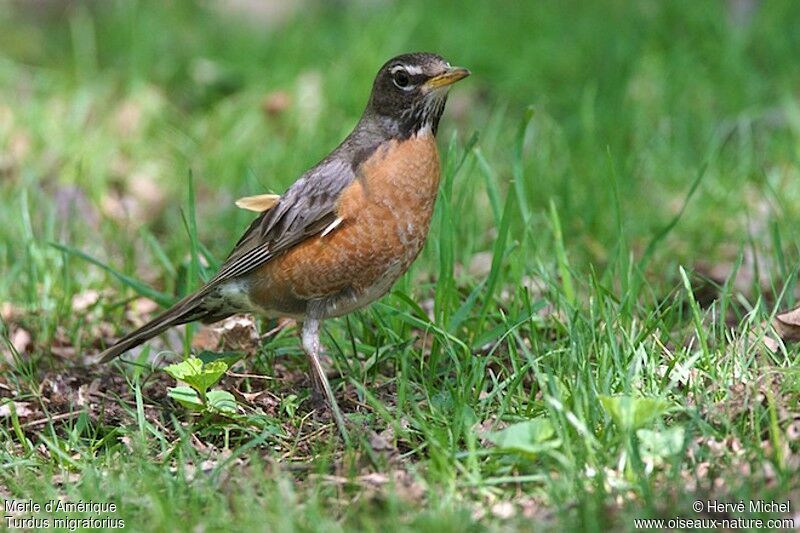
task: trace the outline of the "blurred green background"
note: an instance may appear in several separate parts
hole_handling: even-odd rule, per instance
[[[18,259],[24,251],[20,230],[69,242],[117,264],[125,256],[135,271],[136,231],[145,226],[175,259],[187,248],[178,207],[185,207],[188,175],[193,172],[199,192],[200,238],[221,257],[251,216],[230,207],[234,197],[270,190],[280,192],[348,133],[364,106],[375,70],[390,56],[410,50],[431,50],[473,70],[474,76],[452,93],[441,136],[446,144],[457,129],[462,143],[475,131],[490,171],[505,188],[512,183],[511,152],[525,107],[533,105],[534,115],[524,143],[525,182],[516,189],[531,216],[527,224],[543,228],[547,203],[553,199],[563,214],[567,245],[578,258],[602,265],[617,239],[614,191],[618,190],[623,225],[635,251],[675,214],[703,162],[711,162],[699,193],[671,238],[669,253],[687,261],[716,258],[729,262],[751,237],[759,247],[770,239],[769,224],[781,224],[786,243],[797,242],[800,69],[795,54],[800,48],[800,8],[796,1],[728,1],[393,2],[117,1],[79,2],[43,0],[0,3],[0,191],[5,202],[0,221],[0,293],[19,299]],[[458,175],[455,205],[469,215],[459,219],[462,261],[491,244],[492,236],[480,164]]]
[[[0,492],[47,497],[115,498],[128,516],[161,530],[242,526],[261,528],[270,520],[310,530],[349,523],[369,529],[419,526],[506,519],[495,504],[512,502],[522,527],[534,519],[600,529],[625,523],[645,505],[653,515],[687,514],[690,498],[725,492],[729,499],[797,495],[798,348],[777,343],[765,352],[765,328],[777,310],[794,305],[800,248],[800,2],[793,0],[392,1],[118,0],[0,0],[0,354],[0,408],[20,400],[48,419],[20,424],[7,408],[0,419]],[[196,428],[165,395],[164,373],[132,369],[81,367],[102,345],[157,309],[137,310],[130,285],[50,245],[61,242],[172,296],[187,290],[191,244],[184,218],[191,214],[190,175],[196,192],[197,235],[213,257],[222,259],[254,215],[233,207],[238,196],[281,191],[336,146],[358,121],[377,69],[396,53],[431,50],[474,73],[453,88],[439,135],[445,178],[427,247],[393,294],[363,312],[327,322],[325,342],[336,363],[356,370],[334,383],[368,436],[344,452],[309,419],[303,357],[292,332],[262,345],[235,386],[276,398],[268,413],[253,411],[272,435],[232,424],[222,438],[207,427]],[[654,453],[648,470],[628,461],[637,434],[609,406],[618,393],[642,397]],[[489,446],[482,431],[529,419],[550,425],[546,453]],[[375,485],[348,485],[356,474],[396,472],[425,485],[408,506],[369,497]],[[184,478],[176,468],[219,460],[221,476]],[[86,403],[85,389],[94,379],[122,397]],[[390,432],[394,456],[372,453],[373,432]],[[242,453],[243,463],[220,459],[222,449]],[[148,412],[128,412],[143,396]]]

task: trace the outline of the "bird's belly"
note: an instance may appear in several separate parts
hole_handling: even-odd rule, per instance
[[[401,213],[376,213],[362,212],[357,219],[344,222],[329,235],[312,237],[261,267],[251,279],[250,299],[268,315],[302,315],[310,301],[318,300],[323,306],[325,316],[340,316],[362,307],[384,295],[413,262],[424,244],[430,221],[430,213],[425,210],[415,213],[413,220],[398,217]]]
[[[405,273],[416,258],[423,247],[431,218],[427,216],[420,220],[418,215],[418,219],[413,223],[390,220],[376,221],[369,225],[371,238],[348,249],[358,251],[342,254],[337,266],[332,268],[331,285],[338,289],[324,297],[325,316],[340,316],[365,306],[381,297],[389,291],[394,283]]]

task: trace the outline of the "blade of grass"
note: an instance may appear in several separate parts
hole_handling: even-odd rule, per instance
[[[506,198],[501,222],[495,242],[494,241],[492,262],[484,296],[483,304],[481,308],[477,325],[473,330],[473,336],[481,331],[490,307],[496,289],[499,283],[502,270],[502,263],[507,251],[507,244],[514,210],[515,194],[509,193]]]
[[[708,164],[704,163],[700,168],[678,212],[667,225],[662,228],[649,242],[641,259],[638,264],[638,271],[643,274],[658,244],[665,239],[678,223],[682,217],[691,199],[697,190],[706,172]]]
[[[515,140],[512,159],[512,173],[515,192],[518,198],[520,210],[526,226],[531,219],[531,210],[528,203],[528,193],[526,189],[526,182],[524,178],[523,154],[525,137],[529,126],[534,116],[534,109],[532,106],[527,108],[519,124]]]
[[[154,289],[136,279],[119,272],[95,258],[81,251],[66,245],[50,241],[49,245],[61,251],[79,258],[92,264],[102,269],[116,278],[125,285],[129,287],[141,296],[144,296],[153,300],[163,307],[168,307],[176,300],[167,294]]]
[[[556,255],[559,273],[561,280],[561,287],[566,300],[571,306],[575,306],[576,297],[571,273],[564,243],[560,221],[555,203],[551,198],[550,207],[551,222],[553,230],[556,249]]]
[[[684,287],[686,291],[692,315],[695,332],[700,343],[701,348],[706,366],[706,371],[711,370],[711,355],[709,350],[705,328],[702,319],[702,314],[699,306],[697,302],[688,276],[683,266],[679,266],[679,271]]]

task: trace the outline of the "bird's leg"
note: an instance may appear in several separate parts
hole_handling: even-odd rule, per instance
[[[309,360],[313,374],[312,378],[314,389],[317,394],[324,393],[337,425],[346,444],[350,442],[345,425],[344,419],[339,408],[323,368],[320,361],[320,341],[319,337],[320,319],[309,317],[303,322],[302,341],[304,350]]]

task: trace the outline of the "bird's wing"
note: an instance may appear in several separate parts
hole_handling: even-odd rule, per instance
[[[336,212],[337,201],[344,190],[356,177],[351,165],[339,159],[329,159],[310,170],[299,179],[282,195],[274,206],[257,217],[247,229],[207,287],[218,284],[249,272],[309,237],[322,232],[337,219]]]

